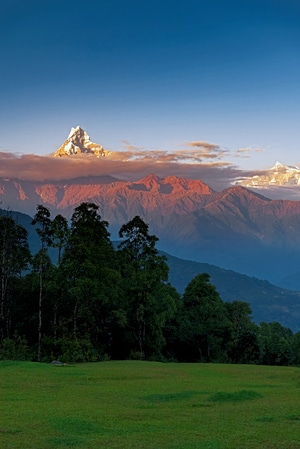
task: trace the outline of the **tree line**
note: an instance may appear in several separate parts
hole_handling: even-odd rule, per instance
[[[249,304],[242,301],[224,302],[220,296],[207,273],[200,273],[188,284],[183,295],[179,294],[168,281],[168,266],[165,257],[161,255],[156,247],[158,239],[155,235],[150,235],[148,226],[138,215],[122,226],[119,232],[120,242],[116,245],[111,241],[108,222],[101,219],[97,204],[86,202],[75,208],[69,224],[63,215],[56,215],[52,220],[50,210],[42,205],[38,205],[32,222],[39,237],[41,247],[33,256],[29,248],[27,231],[11,217],[9,213],[0,217],[0,274],[1,278],[0,331],[0,359],[11,359],[41,361],[47,362],[56,359],[66,362],[80,362],[116,359],[132,359],[189,362],[254,363],[277,365],[295,365],[300,363],[300,332],[296,333],[276,322],[255,324],[252,320],[252,312]]]

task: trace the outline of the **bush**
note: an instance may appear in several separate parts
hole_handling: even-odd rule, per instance
[[[101,360],[101,357],[94,348],[90,340],[86,339],[78,339],[65,338],[67,339],[62,339],[57,342],[60,346],[61,352],[58,358],[64,362],[90,362],[97,361]]]
[[[17,360],[21,361],[30,360],[31,356],[27,342],[25,338],[16,335],[13,339],[7,338],[3,340],[0,346],[0,360]]]

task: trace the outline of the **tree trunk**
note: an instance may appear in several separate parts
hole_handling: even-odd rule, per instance
[[[1,306],[0,310],[1,332],[1,339],[2,341],[5,337],[5,329],[6,303],[7,281],[6,265],[5,250],[5,241],[3,241],[2,255],[1,268]]]
[[[74,339],[76,339],[77,333],[77,316],[78,308],[77,301],[76,301],[74,306],[73,315],[73,333]]]
[[[144,344],[145,340],[145,330],[146,326],[144,321],[139,323],[139,335],[138,335],[140,354],[140,358],[141,360],[145,360]]]
[[[41,356],[42,350],[41,352],[42,340],[42,301],[43,285],[42,268],[42,264],[41,264],[39,276],[40,285],[39,292],[39,298],[38,317],[38,352],[37,356],[39,363],[41,360]]]

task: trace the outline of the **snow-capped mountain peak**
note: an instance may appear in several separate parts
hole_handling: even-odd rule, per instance
[[[95,155],[97,157],[107,156],[110,152],[106,150],[100,145],[91,141],[89,135],[80,126],[76,126],[71,128],[69,135],[65,141],[58,150],[54,153],[54,157],[62,157],[74,155],[91,154]]]
[[[278,161],[277,161],[274,166],[269,170],[272,171],[277,171],[279,170],[289,172],[300,172],[300,168],[297,166],[285,165]]]
[[[276,162],[272,168],[270,169],[271,171],[283,168],[284,166],[281,162],[277,161]]]
[[[271,186],[300,186],[300,168],[296,166],[285,165],[277,161],[273,167],[268,170],[259,172],[253,176],[249,177],[245,177],[234,182],[235,185],[240,185],[253,188],[254,187],[259,188]]]

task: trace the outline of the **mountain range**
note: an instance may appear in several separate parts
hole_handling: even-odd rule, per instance
[[[271,199],[258,193],[254,188],[269,185],[299,185],[300,169],[276,163],[271,170],[257,176],[237,181],[236,185],[217,192],[199,179],[192,180],[175,176],[159,177],[152,173],[138,180],[126,181],[109,175],[82,177],[57,181],[31,181],[14,178],[0,178],[0,214],[10,210],[18,221],[28,230],[33,254],[38,248],[38,240],[31,224],[31,217],[35,214],[37,205],[42,204],[50,209],[53,218],[58,213],[70,218],[75,207],[84,202],[93,202],[98,205],[101,217],[108,222],[112,240],[116,240],[121,226],[138,214],[148,224],[150,232],[159,238],[158,248],[167,253],[171,282],[181,293],[189,281],[200,272],[207,272],[223,299],[230,301],[235,299],[250,302],[256,321],[277,321],[295,330],[300,329],[300,293],[288,290],[300,290],[299,258],[300,248],[300,201]],[[58,158],[109,157],[110,152],[92,141],[84,130],[78,126],[71,130],[66,140],[52,156]]]
[[[217,192],[199,179],[192,180],[175,176],[159,177],[153,173],[141,179],[133,181],[126,181],[109,175],[84,177],[54,181],[32,181],[8,178],[0,178],[0,200],[2,208],[21,212],[34,216],[37,204],[43,204],[51,210],[53,216],[59,213],[70,218],[75,207],[82,202],[93,202],[98,205],[101,217],[109,222],[112,238],[117,238],[120,227],[138,214],[149,224],[150,232],[158,236],[160,249],[176,256],[200,262],[204,262],[270,281],[278,285],[299,286],[295,274],[299,272],[298,265],[300,246],[300,201],[271,199],[242,185],[236,185]],[[110,157],[110,152],[92,141],[83,129],[78,126],[71,130],[66,140],[52,156],[57,157]],[[300,171],[297,167],[290,167],[277,163],[262,180],[275,183],[285,182],[289,179],[295,182]]]
[[[90,201],[99,205],[99,211],[102,218],[109,222],[112,236],[116,236],[121,226],[138,214],[150,225],[150,231],[159,237],[161,249],[179,257],[212,264],[269,280],[277,284],[285,277],[297,272],[300,247],[300,201],[282,200],[272,200],[241,186],[236,186],[217,192],[199,180],[191,180],[174,176],[163,178],[151,174],[137,181],[125,181],[109,176],[78,178],[69,180],[40,182],[25,181],[14,179],[0,179],[0,195],[1,207],[34,215],[37,204],[43,204],[50,209],[53,215],[60,213],[69,218],[76,206],[82,202]]]

